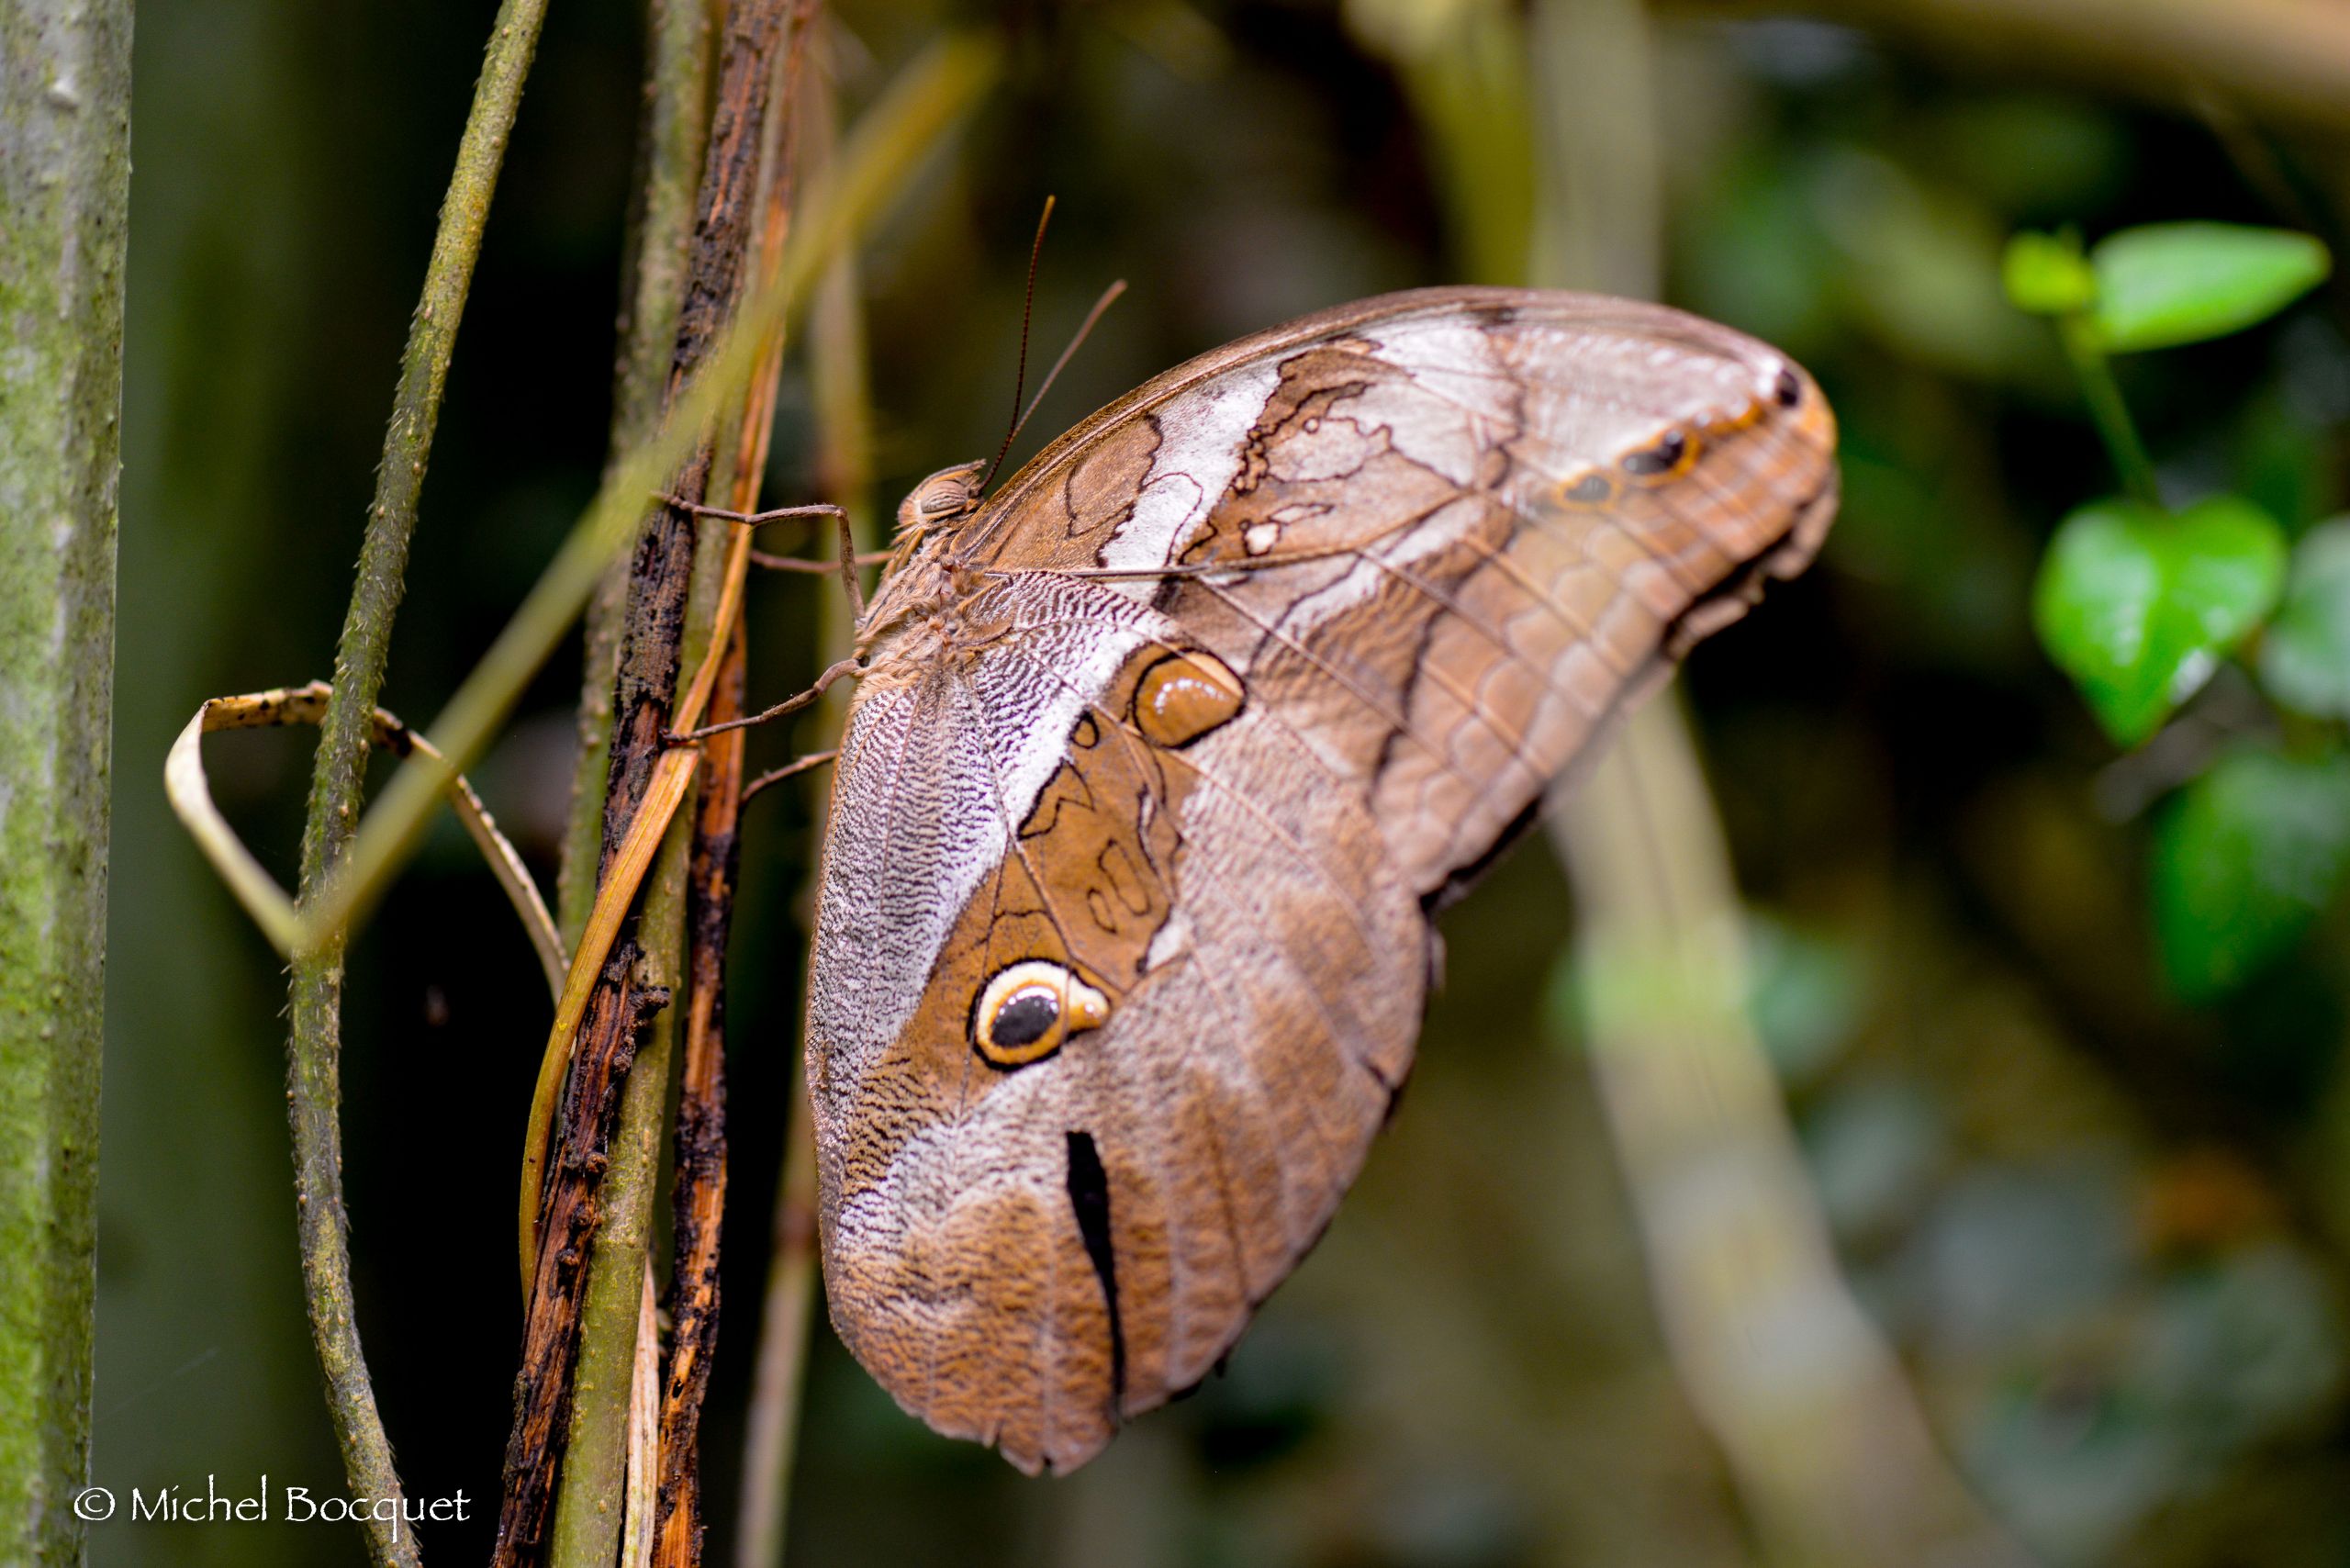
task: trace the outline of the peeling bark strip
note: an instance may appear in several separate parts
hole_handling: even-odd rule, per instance
[[[665,989],[638,987],[639,949],[632,936],[616,942],[580,1025],[578,1061],[594,1064],[594,1071],[571,1075],[559,1108],[521,1363],[515,1383],[515,1421],[505,1457],[505,1487],[493,1563],[496,1568],[517,1568],[538,1562],[552,1521],[559,1449],[570,1425],[573,1372],[578,1347],[576,1316],[591,1238],[602,1217],[599,1198],[618,1118],[622,1083],[650,1021],[670,1000]]]
[[[732,730],[706,742],[688,885],[688,1002],[683,1078],[677,1121],[673,1195],[674,1261],[667,1309],[673,1327],[660,1403],[657,1522],[653,1558],[657,1568],[689,1568],[699,1562],[703,1531],[699,1467],[699,1424],[718,1333],[720,1229],[727,1181],[723,1070],[724,1011],[723,969],[738,858],[744,732]],[[744,638],[738,625],[712,697],[712,718],[740,713],[744,680]]]

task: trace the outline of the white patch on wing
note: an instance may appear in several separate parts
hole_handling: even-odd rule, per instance
[[[1279,362],[1268,359],[1232,367],[1153,409],[1162,441],[1128,520],[1101,551],[1101,565],[1123,570],[1165,566],[1229,487],[1239,468],[1244,441],[1279,383]],[[1149,579],[1111,580],[1112,585],[1134,599],[1147,600],[1158,586]]]
[[[1411,373],[1409,386],[1377,387],[1340,405],[1340,411],[1366,425],[1387,424],[1398,449],[1460,483],[1471,483],[1480,452],[1514,428],[1521,428],[1511,452],[1518,468],[1552,483],[1651,442],[1678,424],[1733,419],[1754,400],[1757,369],[1739,357],[1684,341],[1628,332],[1603,325],[1586,328],[1520,319],[1500,333],[1449,314],[1413,316],[1360,330],[1384,360]]]
[[[824,1048],[854,1077],[900,1032],[917,1006],[934,965],[966,902],[1011,850],[1011,827],[1024,820],[1064,756],[1066,740],[1081,711],[1100,696],[1142,636],[1129,629],[1096,622],[1046,633],[1056,679],[1045,680],[1024,660],[979,661],[966,678],[938,672],[919,684],[857,701],[845,737],[822,893],[811,1020]]]
[[[1465,487],[1474,484],[1483,452],[1515,427],[1514,382],[1496,355],[1493,335],[1475,324],[1443,316],[1407,319],[1368,330],[1362,335],[1376,345],[1378,358],[1408,373],[1408,381],[1378,383],[1333,408],[1368,431],[1384,426],[1396,451]]]

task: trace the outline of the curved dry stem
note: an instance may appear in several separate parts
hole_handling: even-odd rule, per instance
[[[554,1112],[569,1063],[572,1044],[603,965],[617,938],[629,908],[692,780],[698,756],[688,748],[677,747],[662,757],[643,801],[605,877],[557,1000],[556,1014],[544,1047],[532,1106],[522,1170],[519,1232],[522,1287],[527,1296],[535,1271],[539,1212]]]
[[[327,682],[313,682],[304,687],[212,699],[202,704],[172,746],[165,766],[166,792],[171,805],[218,873],[278,950],[288,955],[299,920],[294,902],[266,872],[219,812],[212,799],[202,759],[201,737],[218,731],[321,722],[332,694]],[[452,775],[447,796],[467,834],[476,845],[532,941],[553,995],[560,998],[567,962],[562,938],[528,868],[464,776]],[[398,756],[441,756],[426,737],[378,706],[373,711],[370,743]]]

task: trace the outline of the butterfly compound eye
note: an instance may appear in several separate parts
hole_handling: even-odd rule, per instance
[[[977,502],[976,487],[982,462],[968,462],[937,471],[924,479],[909,494],[900,509],[899,524],[901,532],[960,516],[971,510]]]
[[[1046,959],[1017,962],[997,972],[982,988],[972,1013],[973,1048],[990,1065],[1005,1071],[1041,1061],[1056,1053],[1071,1035],[1101,1026],[1109,1017],[1110,1004],[1103,993],[1068,967]]]
[[[975,488],[979,465],[972,462],[942,470],[929,476],[917,488],[915,495],[917,508],[926,516],[934,518],[956,515],[969,509],[975,498]]]

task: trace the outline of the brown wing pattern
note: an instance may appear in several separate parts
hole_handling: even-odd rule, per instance
[[[811,1070],[821,1151],[828,1285],[842,1336],[901,1400],[944,1431],[994,1441],[1023,1468],[1069,1468],[1100,1448],[1122,1419],[1198,1381],[1326,1222],[1401,1081],[1416,1026],[1424,927],[1360,801],[1281,722],[1246,704],[1172,622],[1104,586],[1065,580],[1005,586],[973,608],[1001,628],[983,656],[866,687],[845,738],[811,992]],[[902,1023],[872,1003],[874,956],[899,952],[916,911],[930,918],[939,887],[960,889]],[[1003,1027],[1021,1009],[1008,973],[1042,986],[1060,1032]],[[859,810],[864,779],[885,781],[884,803]]]
[[[1832,518],[1834,425],[1824,399],[1799,369],[1766,345],[1677,312],[1611,299],[1501,291],[1447,291],[1354,312],[1186,388],[1161,394],[1031,467],[973,529],[989,566],[1034,568],[1174,567],[1190,574],[1151,583],[1154,603],[1221,655],[1347,776],[1363,779],[1402,869],[1423,895],[1482,858],[1556,775],[1697,639],[1741,613],[1768,576],[1792,576],[1808,563]],[[1147,527],[1140,498],[1205,487],[1164,462],[1167,424],[1227,407],[1202,392],[1253,370],[1266,384],[1220,492],[1172,526]]]
[[[900,1400],[942,1430],[993,1442],[1024,1470],[1081,1463],[1130,1416],[1195,1383],[1317,1237],[1358,1169],[1411,1061],[1431,943],[1425,912],[1484,860],[1549,785],[1694,640],[1742,610],[1763,577],[1798,570],[1818,545],[1833,501],[1832,421],[1815,386],[1768,347],[1671,311],[1575,296],[1455,290],[1369,302],[1238,344],[1165,375],[1058,441],[876,601],[873,650],[838,767],[810,998],[828,1288],[842,1336]]]

